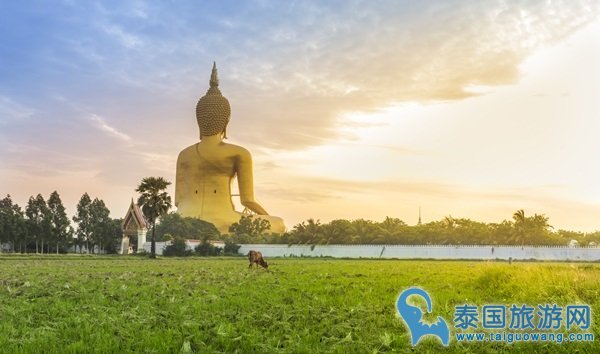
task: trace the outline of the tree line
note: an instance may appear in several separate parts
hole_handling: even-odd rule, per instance
[[[158,240],[166,240],[178,237],[192,239],[218,239],[237,244],[256,243],[301,244],[392,244],[421,245],[425,244],[460,245],[566,245],[574,239],[580,247],[600,243],[600,231],[586,233],[563,230],[555,230],[549,223],[548,217],[538,214],[527,216],[523,210],[517,210],[510,219],[497,223],[485,223],[463,218],[455,218],[448,216],[440,220],[416,225],[409,225],[400,219],[389,217],[380,222],[362,219],[351,220],[339,219],[325,223],[312,219],[297,224],[284,234],[274,234],[269,232],[270,225],[266,220],[245,216],[231,226],[228,234],[221,235],[212,224],[196,219],[182,217],[175,213],[164,214],[156,227]]]
[[[397,218],[386,217],[382,222],[377,222],[363,219],[353,220],[334,220],[328,223],[321,223],[317,220],[311,219],[296,225],[288,232],[280,237],[280,243],[295,244],[395,244],[417,245],[429,244],[452,245],[567,245],[573,239],[583,246],[591,243],[600,241],[600,232],[586,234],[584,233],[561,230],[555,231],[548,221],[547,216],[536,214],[527,217],[522,209],[513,214],[512,220],[505,220],[499,223],[485,223],[463,218],[455,218],[448,216],[440,220],[412,226]]]
[[[11,252],[30,253],[67,253],[72,246],[75,251],[83,252],[84,246],[87,251],[92,253],[96,250],[101,253],[116,253],[120,241],[122,237],[122,219],[110,219],[110,212],[103,201],[97,198],[91,199],[88,193],[84,193],[77,205],[75,214],[72,219],[77,226],[75,230],[72,226],[58,192],[54,191],[46,201],[41,194],[30,197],[24,212],[18,204],[14,203],[9,195],[0,201],[0,246],[8,244]],[[143,179],[136,189],[139,194],[138,204],[150,226],[151,244],[150,258],[155,258],[155,228],[157,220],[171,208],[171,199],[165,190],[170,183],[161,177],[148,177]]]
[[[41,194],[30,197],[24,210],[17,204],[13,202],[10,195],[0,200],[0,244],[8,245],[10,251],[22,253],[67,253],[72,246],[77,251],[82,252],[84,247],[92,253],[96,249],[101,252],[115,253],[121,238],[121,220],[109,218],[110,212],[103,201],[97,198],[91,199],[87,193],[83,194],[77,205],[77,210],[71,221],[76,225],[76,230],[65,212],[65,208],[58,192],[54,190],[46,201]]]
[[[139,193],[138,204],[150,225],[151,247],[151,257],[155,256],[155,241],[173,240],[173,244],[185,243],[185,239],[201,239],[203,247],[207,248],[210,240],[223,240],[228,246],[247,243],[304,244],[380,244],[499,245],[568,245],[573,239],[581,246],[593,245],[600,242],[600,231],[588,233],[554,229],[545,215],[536,214],[528,217],[522,209],[515,212],[510,220],[505,220],[499,223],[487,223],[448,216],[440,220],[412,226],[397,218],[387,217],[381,222],[362,219],[351,220],[339,219],[324,223],[314,219],[310,219],[295,225],[288,231],[282,234],[271,233],[269,221],[251,216],[243,216],[229,228],[229,233],[221,234],[211,223],[193,218],[182,217],[176,213],[167,213],[171,206],[171,199],[165,190],[170,183],[161,177],[146,177],[135,190]],[[46,201],[41,194],[30,197],[24,212],[8,195],[0,201],[0,244],[8,244],[12,252],[65,253],[71,247],[81,252],[85,245],[85,250],[115,253],[122,236],[120,219],[111,219],[109,210],[101,199],[91,199],[87,192],[82,195],[72,220],[76,225],[76,230],[72,226],[58,193],[54,191]],[[209,252],[202,248],[200,252]]]

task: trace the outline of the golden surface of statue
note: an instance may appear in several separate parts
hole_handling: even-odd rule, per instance
[[[175,194],[175,203],[179,214],[185,217],[195,217],[214,224],[221,233],[227,233],[231,224],[239,221],[241,216],[246,214],[236,211],[232,201],[231,188],[233,180],[237,177],[240,199],[242,206],[256,214],[252,217],[265,219],[270,222],[270,232],[281,233],[286,230],[282,218],[268,215],[266,211],[254,198],[253,172],[252,159],[250,152],[243,147],[223,142],[226,137],[226,128],[231,115],[231,110],[228,100],[222,96],[218,86],[216,63],[213,67],[208,92],[197,102],[196,113],[200,134],[200,141],[180,152],[177,160]]]

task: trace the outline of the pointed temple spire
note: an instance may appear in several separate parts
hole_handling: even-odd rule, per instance
[[[219,83],[218,74],[216,66],[216,62],[217,61],[213,62],[213,66],[210,81],[210,87],[218,87]]]

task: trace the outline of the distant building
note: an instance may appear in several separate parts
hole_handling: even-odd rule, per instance
[[[132,199],[128,210],[122,224],[122,230],[123,234],[120,248],[118,253],[123,254],[128,254],[132,253],[133,249],[130,244],[130,237],[137,237],[137,252],[144,250],[144,244],[146,241],[146,235],[149,225],[138,205]]]

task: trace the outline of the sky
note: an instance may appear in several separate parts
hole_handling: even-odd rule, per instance
[[[554,228],[588,232],[600,229],[600,116],[600,2],[591,0],[510,2],[486,0],[440,1],[32,1],[0,1],[0,196],[8,194],[23,208],[31,195],[59,192],[70,216],[84,191],[105,201],[113,217],[123,217],[142,177],[161,176],[174,183],[176,157],[181,150],[199,140],[194,106],[207,89],[213,60],[218,64],[221,92],[231,102],[232,116],[228,129],[228,142],[246,147],[253,154],[256,198],[270,214],[283,217],[288,228],[311,217],[326,222],[337,218],[382,220],[387,216],[400,218],[410,225],[417,223],[420,207],[424,223],[448,216],[495,223],[510,218],[517,209],[548,216]]]

